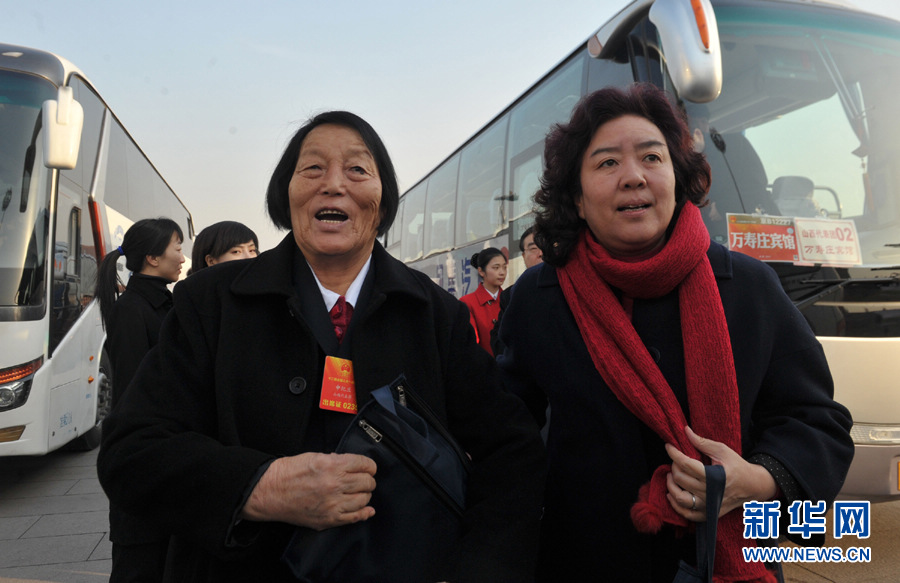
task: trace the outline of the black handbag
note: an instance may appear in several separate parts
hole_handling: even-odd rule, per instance
[[[706,465],[705,469],[706,479],[706,522],[697,524],[696,535],[696,553],[697,563],[696,568],[682,560],[672,583],[712,583],[715,553],[718,518],[724,493],[726,478],[724,467],[717,465]]]
[[[437,581],[439,569],[461,535],[469,459],[425,402],[414,393],[402,375],[396,381],[372,392],[372,399],[362,406],[341,439],[335,452],[360,454],[372,458],[377,463],[376,484],[370,504],[377,512],[370,520],[317,532],[307,528],[298,528],[281,557],[300,581],[320,583],[332,582]]]

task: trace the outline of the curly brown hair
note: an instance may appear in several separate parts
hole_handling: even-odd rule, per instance
[[[650,84],[637,83],[625,90],[614,87],[608,87],[589,94],[580,100],[567,123],[554,124],[545,141],[543,174],[540,188],[534,196],[536,218],[535,223],[535,241],[542,250],[544,261],[556,266],[564,266],[579,234],[587,223],[579,216],[575,202],[581,195],[580,175],[583,155],[595,133],[605,123],[626,115],[635,115],[645,118],[657,126],[663,135],[673,162],[676,186],[676,214],[686,201],[703,207],[710,184],[710,168],[703,154],[694,151],[691,136],[683,118],[669,101],[664,91]]]

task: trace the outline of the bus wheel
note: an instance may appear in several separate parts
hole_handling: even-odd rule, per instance
[[[112,394],[112,379],[110,362],[106,350],[102,350],[101,359],[96,382],[97,392],[97,409],[95,425],[88,431],[78,437],[68,444],[67,449],[74,451],[90,451],[100,445],[102,420],[110,413]]]

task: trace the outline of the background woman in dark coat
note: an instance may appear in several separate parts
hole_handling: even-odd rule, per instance
[[[188,276],[200,270],[218,263],[229,261],[254,258],[258,256],[259,250],[258,238],[254,231],[242,223],[235,221],[221,221],[204,228],[195,238],[192,249],[192,264]]]
[[[98,269],[97,294],[104,326],[107,333],[106,348],[111,360],[113,389],[112,406],[117,406],[147,352],[157,343],[162,322],[172,305],[172,295],[166,286],[178,280],[185,258],[181,251],[183,234],[176,221],[166,218],[140,220],[130,227],[124,235],[122,245],[105,256]],[[162,577],[169,537],[166,532],[124,512],[112,503],[110,510],[110,537],[113,544],[113,564],[110,582],[117,583],[127,581],[159,581]],[[132,272],[126,290],[119,295],[120,283],[117,272],[117,260],[124,255],[126,259],[126,268]]]
[[[249,262],[232,262],[194,274],[176,287],[174,308],[163,328],[160,344],[152,351],[120,407],[106,420],[98,467],[101,483],[111,499],[175,530],[166,580],[191,581],[293,581],[293,576],[279,558],[297,526],[318,530],[380,518],[369,502],[379,479],[375,462],[364,456],[331,453],[353,416],[323,408],[323,372],[327,356],[352,360],[357,403],[365,403],[374,389],[392,382],[401,372],[472,457],[461,538],[432,562],[436,581],[526,581],[532,578],[546,461],[536,425],[519,399],[502,390],[494,360],[475,344],[466,307],[427,278],[390,257],[375,238],[387,230],[395,217],[399,196],[393,167],[382,141],[367,122],[348,112],[325,112],[308,121],[291,140],[273,174],[267,196],[268,211],[275,224],[292,231],[278,246]],[[331,304],[352,315],[346,328],[329,319]]]
[[[759,563],[744,563],[739,549],[754,542],[742,539],[742,502],[781,499],[783,513],[792,500],[832,501],[841,486],[853,454],[848,411],[833,401],[833,385],[821,347],[768,266],[711,242],[697,210],[709,187],[709,168],[701,154],[693,153],[687,129],[660,89],[638,84],[628,92],[608,88],[583,98],[568,123],[554,127],[547,139],[535,234],[545,263],[520,277],[499,331],[507,347],[500,361],[511,387],[525,399],[534,416],[542,421],[548,400],[551,412],[548,441],[550,465],[541,542],[541,579],[547,581],[604,580],[623,582],[672,582],[680,558],[695,563],[692,523],[706,520],[704,463],[724,465],[728,479],[719,524],[716,575],[728,581],[772,581]]]

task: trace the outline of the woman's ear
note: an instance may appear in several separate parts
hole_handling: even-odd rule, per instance
[[[211,256],[211,255],[207,254],[205,257],[205,262],[207,267],[211,266],[217,263],[216,259]]]
[[[583,195],[579,191],[573,198],[574,205],[576,208],[578,216],[582,219],[585,219],[583,211]]]
[[[159,263],[159,257],[157,256],[152,256],[149,255],[145,256],[145,264],[146,264],[152,267],[158,267]]]

